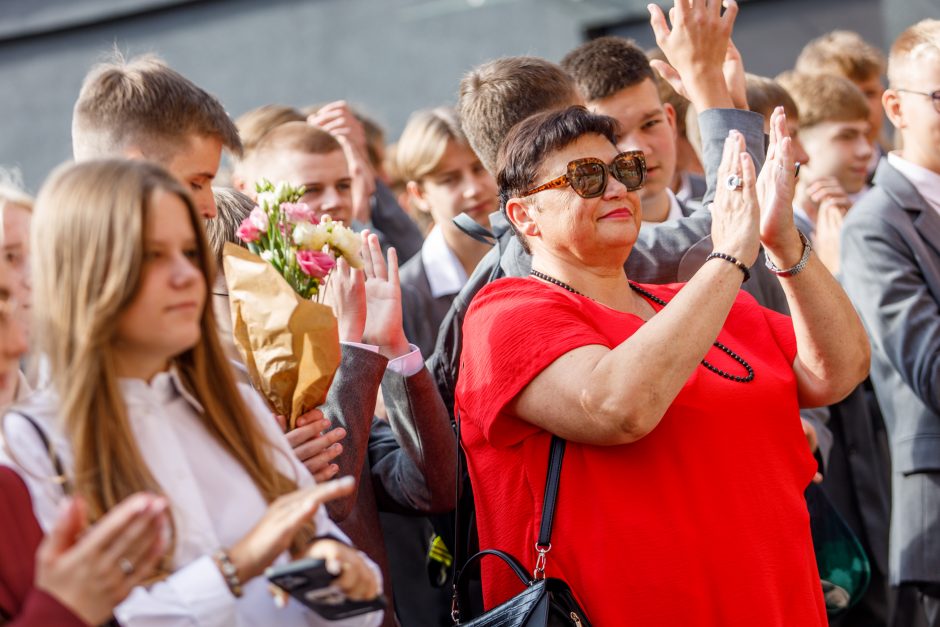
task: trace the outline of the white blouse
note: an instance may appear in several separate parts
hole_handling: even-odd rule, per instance
[[[284,609],[276,609],[263,576],[245,583],[242,598],[234,598],[211,556],[217,549],[234,545],[254,527],[268,506],[244,469],[220,446],[199,421],[200,405],[185,389],[174,371],[158,374],[150,383],[129,378],[120,382],[133,432],[146,464],[170,501],[175,529],[174,573],[152,586],[135,588],[114,614],[123,626],[233,626],[302,625],[369,626],[381,624],[382,611],[338,622],[328,622],[292,599]],[[55,475],[52,462],[34,427],[14,412],[3,422],[7,447],[0,449],[0,461],[17,467],[30,489],[37,520],[46,532],[52,527],[63,492],[50,478]],[[280,471],[303,487],[315,483],[311,475],[297,459],[263,401],[251,387],[238,386],[250,411],[257,416],[264,433],[274,446],[274,461]],[[68,472],[72,469],[73,455],[57,421],[58,402],[55,393],[49,390],[35,394],[16,410],[33,417],[43,428]],[[318,535],[328,534],[347,539],[321,506],[314,518]],[[276,565],[290,560],[286,552],[275,561]],[[377,574],[379,569],[362,554]]]

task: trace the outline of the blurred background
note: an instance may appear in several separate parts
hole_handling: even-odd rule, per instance
[[[388,141],[395,141],[412,110],[454,102],[460,76],[477,64],[497,56],[530,54],[556,61],[585,39],[611,33],[633,38],[645,49],[654,45],[645,0],[0,0],[0,165],[20,167],[27,187],[34,193],[50,169],[70,157],[70,120],[72,107],[87,69],[116,47],[129,56],[152,51],[166,59],[170,65],[220,99],[233,117],[266,102],[302,106],[344,98],[385,127]],[[801,47],[812,38],[835,28],[852,29],[883,50],[905,27],[925,17],[940,17],[940,0],[739,0],[741,7],[734,36],[749,71],[772,76],[791,67]]]

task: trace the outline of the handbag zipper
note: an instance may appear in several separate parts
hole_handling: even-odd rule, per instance
[[[573,620],[576,627],[581,627],[582,623],[579,617],[574,611],[570,612],[570,618]]]

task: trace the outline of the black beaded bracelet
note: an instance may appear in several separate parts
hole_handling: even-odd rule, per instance
[[[741,270],[744,275],[744,282],[748,281],[750,277],[750,272],[748,267],[738,259],[730,255],[719,252],[712,252],[705,259],[706,262],[712,259],[721,259],[729,262],[735,265],[739,269]]]

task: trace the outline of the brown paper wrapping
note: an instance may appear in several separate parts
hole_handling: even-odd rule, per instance
[[[229,295],[234,341],[246,365],[251,381],[267,400],[273,411],[289,418],[289,429],[293,429],[299,416],[323,403],[341,358],[335,314],[329,306],[301,298],[271,264],[235,244],[227,243],[224,248],[223,263]]]

